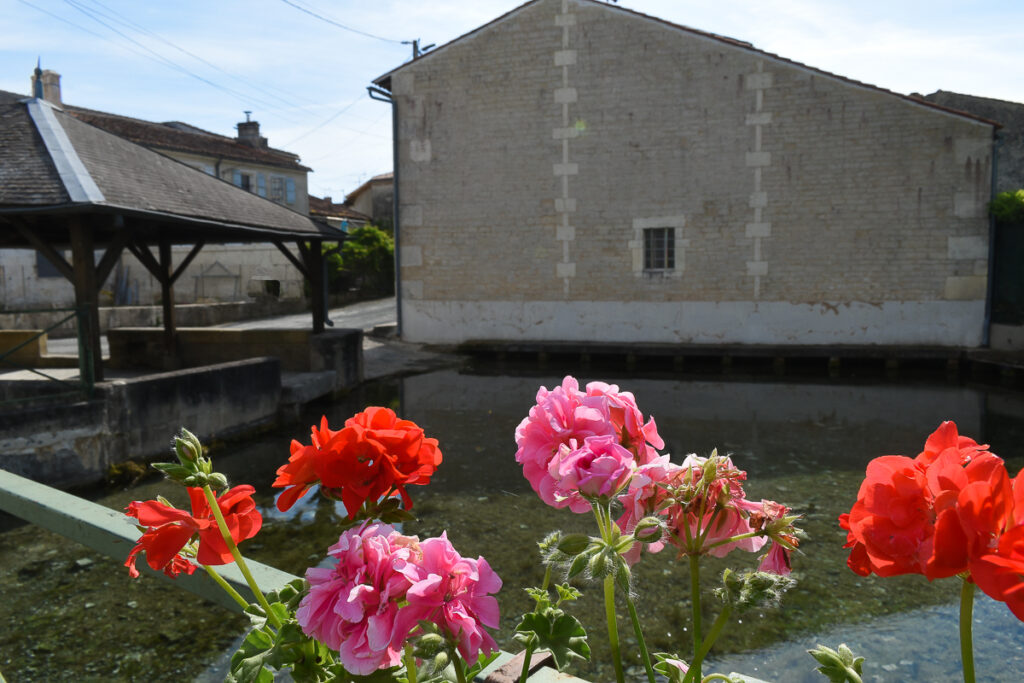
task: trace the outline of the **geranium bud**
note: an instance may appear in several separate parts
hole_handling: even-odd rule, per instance
[[[434,671],[442,671],[447,667],[450,661],[450,657],[447,651],[440,651],[434,658],[433,663]]]
[[[208,476],[209,485],[215,490],[219,490],[227,487],[228,483],[227,478],[222,473],[214,473]]]
[[[178,436],[175,437],[174,444],[175,451],[180,461],[184,464],[197,461],[202,456],[202,447],[201,443],[197,437],[186,429],[182,428]]]
[[[415,655],[421,658],[427,658],[434,657],[444,645],[445,641],[441,635],[436,633],[427,633],[416,640]]]
[[[566,578],[571,579],[583,572],[583,570],[587,567],[590,557],[590,553],[581,553],[575,557],[567,572]]]
[[[608,558],[604,552],[598,552],[591,557],[588,563],[588,568],[592,576],[597,577],[604,577],[608,568]]]
[[[628,594],[631,589],[631,570],[626,562],[619,561],[616,573],[616,582],[621,590]]]
[[[557,545],[558,551],[570,557],[574,557],[584,551],[590,543],[590,537],[584,534],[570,534],[561,538]]]
[[[636,540],[642,543],[648,544],[656,542],[660,540],[663,534],[663,528],[660,520],[655,517],[645,517],[638,521],[634,529],[633,535]]]

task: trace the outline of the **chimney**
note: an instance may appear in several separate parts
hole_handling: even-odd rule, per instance
[[[237,124],[237,132],[238,130],[237,140],[254,148],[267,148],[267,139],[260,136],[259,125],[257,121],[250,120],[251,111],[245,111],[246,117],[246,121]]]
[[[51,70],[44,70],[40,72],[38,66],[31,78],[32,91],[35,96],[37,89],[37,79],[41,81],[42,85],[42,98],[47,101],[58,106],[62,104],[61,97],[60,74]]]

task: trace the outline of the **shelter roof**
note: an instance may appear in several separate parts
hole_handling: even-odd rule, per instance
[[[337,239],[339,232],[319,222],[161,154],[90,125],[46,101],[0,92],[0,217],[15,216],[42,224],[42,217],[58,214],[109,214],[134,221],[133,231],[144,240],[148,231],[161,230],[166,239],[169,226],[173,226],[173,241],[249,241],[285,238]],[[6,230],[0,236],[0,246],[22,244]],[[51,238],[60,240],[56,230]]]
[[[160,123],[72,106],[62,105],[66,112],[80,120],[136,143],[144,146],[262,164],[306,172],[312,170],[299,163],[299,157],[289,152],[267,147],[256,147],[233,138],[206,131],[182,122],[170,122]]]
[[[752,43],[692,28],[619,6],[596,0],[576,0],[581,3],[601,8],[607,11],[644,19],[684,33],[708,39],[742,50],[761,55],[770,59],[850,84],[894,96],[922,106],[978,121],[999,128],[999,123],[974,114],[933,103],[919,98],[906,95],[839,75],[789,59],[776,54],[755,48]],[[544,0],[531,0],[487,23],[399,66],[373,80],[375,85],[390,91],[392,75],[419,61],[433,58],[451,45],[465,40],[484,31],[517,13]]]

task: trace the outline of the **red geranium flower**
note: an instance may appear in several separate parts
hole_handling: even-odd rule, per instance
[[[971,563],[971,576],[982,590],[995,600],[1005,602],[1013,614],[1024,622],[1024,525],[1018,525],[1001,536],[996,551],[982,556]]]
[[[1002,459],[988,451],[988,447],[958,434],[955,423],[945,421],[927,440],[924,451],[912,460],[902,456],[884,456],[871,461],[851,513],[840,516],[840,527],[848,531],[846,547],[852,549],[847,564],[856,574],[887,576],[910,573],[921,573],[930,580],[965,574],[993,598],[1007,602],[1016,615],[1024,619],[1024,473],[1011,482]]]
[[[852,570],[863,576],[873,572],[880,576],[892,576],[910,573],[921,573],[920,547],[933,535],[933,524],[925,491],[926,484],[923,469],[909,457],[889,455],[877,458],[868,464],[865,480],[860,488],[857,501],[849,514],[840,517],[840,526],[849,532],[846,547],[852,548],[848,564]]]
[[[311,444],[307,446],[293,440],[289,462],[278,469],[273,487],[288,487],[277,500],[277,507],[283,511],[288,509],[312,486],[319,483],[326,495],[343,501],[350,518],[354,518],[366,500],[374,501],[393,495],[400,495],[407,508],[413,507],[405,486],[427,484],[442,459],[437,440],[425,437],[422,429],[411,421],[399,419],[389,408],[371,407],[347,420],[344,427],[337,431],[330,430],[324,416],[319,429],[313,426]]]
[[[188,488],[192,510],[191,514],[156,500],[131,502],[126,509],[127,516],[136,518],[140,525],[147,528],[129,554],[125,564],[133,578],[139,575],[136,565],[138,552],[145,550],[147,563],[153,570],[162,570],[169,576],[175,576],[183,571],[189,574],[194,572],[196,565],[178,554],[197,534],[200,539],[195,561],[204,565],[220,565],[230,563],[232,558],[201,488]],[[235,486],[216,499],[233,540],[236,544],[255,535],[261,529],[262,517],[251,498],[256,489],[249,485]]]

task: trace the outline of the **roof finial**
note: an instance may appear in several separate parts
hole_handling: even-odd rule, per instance
[[[252,112],[251,110],[244,110],[243,112],[246,116],[246,122],[250,122],[250,116]]]
[[[41,57],[37,57],[37,65],[34,72],[33,91],[33,97],[39,99],[43,99],[43,89],[41,63]]]

